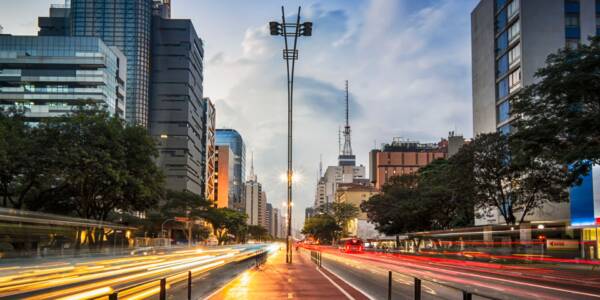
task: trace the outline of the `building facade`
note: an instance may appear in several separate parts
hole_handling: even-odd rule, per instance
[[[218,208],[232,208],[233,190],[233,177],[235,166],[234,154],[233,153],[228,145],[217,145],[215,148],[215,173],[214,198]]]
[[[208,97],[204,99],[206,118],[206,124],[204,127],[204,138],[206,147],[205,164],[205,198],[212,203],[216,204],[215,192],[216,176],[216,142],[215,138],[216,130],[216,110],[214,105]]]
[[[262,198],[267,196],[262,189],[262,184],[255,179],[251,178],[250,180],[246,181],[245,185],[245,212],[248,217],[247,221],[248,225],[259,225],[264,226],[266,210],[266,202],[264,198]]]
[[[586,43],[589,36],[597,35],[600,27],[600,2],[592,0],[481,0],[471,14],[473,114],[474,135],[498,131],[507,134],[511,132],[511,124],[514,119],[510,112],[510,97],[516,93],[523,87],[533,84],[537,81],[535,74],[539,68],[544,67],[547,56],[565,47],[577,47],[577,43]],[[549,203],[536,210],[526,217],[526,221],[569,220],[569,203]],[[502,219],[497,210],[491,214],[476,218],[475,225],[503,223]]]
[[[0,40],[0,108],[18,107],[25,110],[25,116],[32,122],[38,122],[40,119],[59,116],[77,110],[81,107],[98,107],[106,110],[112,115],[125,119],[126,85],[126,58],[117,48],[107,46],[101,39],[93,37],[33,36],[19,36],[1,35]]]
[[[410,174],[417,172],[420,168],[427,165],[437,159],[447,158],[448,144],[444,139],[438,143],[432,143],[426,144],[415,141],[405,140],[398,138],[394,138],[390,144],[383,145],[381,149],[375,149],[370,152],[370,163],[371,181],[377,190],[381,190],[384,184],[388,182],[391,177]]]
[[[38,26],[39,27],[38,36],[70,36],[70,8],[66,5],[52,4],[49,10],[49,17],[38,17]]]
[[[154,15],[152,22],[152,50],[151,63],[152,67],[151,78],[149,112],[149,132],[156,141],[159,154],[157,162],[166,175],[166,188],[174,190],[185,190],[200,195],[204,195],[205,189],[206,143],[205,139],[206,113],[206,105],[203,96],[203,47],[201,39],[198,37],[190,20],[164,19]]]
[[[378,193],[374,187],[367,182],[363,183],[351,183],[339,184],[336,193],[336,202],[341,203],[348,203],[360,209],[362,202],[369,200],[369,198]],[[348,222],[346,230],[350,235],[366,239],[367,238],[375,238],[378,234],[373,224],[369,223],[366,213],[360,211],[358,216]]]
[[[596,19],[600,12],[600,7],[596,0],[481,0],[471,15],[472,63],[473,117],[474,135],[497,131],[508,133],[511,129],[510,96],[523,87],[536,82],[535,74],[538,69],[543,66],[548,55],[566,46],[576,47],[577,43],[586,43],[588,36],[596,35],[600,27]]]
[[[273,212],[271,218],[272,221],[271,226],[271,236],[274,238],[279,238],[280,236],[280,210],[277,208],[273,208]]]
[[[152,0],[70,0],[70,34],[74,36],[91,36],[100,37],[108,45],[117,47],[126,55],[128,64],[127,71],[127,88],[126,119],[133,124],[148,125],[148,116],[150,73],[150,52],[151,38]]]
[[[233,157],[234,163],[234,171],[230,175],[232,178],[232,185],[230,188],[232,192],[230,201],[231,207],[240,211],[244,211],[245,207],[243,200],[244,189],[243,184],[245,181],[245,162],[246,156],[245,149],[245,145],[241,135],[235,129],[216,129],[216,145],[228,145],[234,155]]]

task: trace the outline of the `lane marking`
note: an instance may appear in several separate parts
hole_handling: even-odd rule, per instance
[[[471,277],[477,277],[485,279],[494,280],[520,285],[545,289],[553,290],[561,292],[576,294],[593,297],[596,298],[600,298],[600,294],[594,294],[572,290],[547,286],[531,283],[516,281],[508,279],[501,278],[488,276],[479,274],[467,273],[460,271],[444,269],[441,269],[447,272],[460,274]],[[391,263],[396,266],[404,268],[416,267],[430,271],[441,270],[439,268],[424,266],[420,266],[416,263],[412,263],[392,261],[383,260],[388,262],[382,262],[381,259],[373,259],[363,258],[365,259],[374,261],[378,261],[381,263]],[[473,283],[483,287],[487,287],[481,283],[483,282],[475,282]],[[451,276],[450,274],[447,275]]]
[[[331,273],[339,279],[353,288],[360,292],[369,299],[371,300],[375,300],[377,299],[373,297],[367,293],[363,290],[357,287],[349,282],[343,278],[338,274],[334,272],[328,268],[324,267],[321,267]]]
[[[355,300],[355,298],[354,298],[342,288],[334,281],[328,276],[319,269],[319,267],[316,267],[316,270],[322,275],[333,285],[344,294],[347,298],[351,300]]]

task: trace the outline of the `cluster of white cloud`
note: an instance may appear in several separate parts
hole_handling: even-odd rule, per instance
[[[313,36],[299,40],[300,56],[296,70],[294,102],[294,168],[305,175],[295,190],[295,225],[301,225],[305,207],[312,205],[319,157],[322,153],[326,164],[334,164],[338,153],[338,126],[343,123],[344,80],[350,80],[351,122],[353,130],[353,148],[359,162],[366,165],[368,152],[374,145],[374,141],[385,142],[396,136],[434,142],[456,128],[466,135],[471,135],[470,64],[469,14],[476,1],[408,1],[370,1],[364,11],[353,11],[352,5],[326,8],[318,4],[309,5],[302,14],[303,19],[314,22]],[[210,81],[228,81],[228,96],[216,100],[219,126],[234,128],[240,131],[255,156],[255,166],[269,195],[269,200],[277,205],[285,199],[285,187],[278,178],[286,166],[287,103],[284,63],[281,58],[282,40],[271,37],[265,24],[258,24],[247,29],[241,44],[242,54],[237,57],[229,57],[222,52],[214,53],[207,61],[207,76],[213,76]]]

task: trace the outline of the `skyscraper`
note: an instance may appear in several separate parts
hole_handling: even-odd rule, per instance
[[[481,0],[471,14],[472,68],[473,112],[474,135],[497,131],[510,134],[513,117],[510,112],[510,97],[522,88],[536,82],[535,74],[539,68],[544,67],[547,56],[565,47],[577,47],[577,43],[586,43],[588,36],[598,35],[600,24],[597,20],[600,15],[600,0]],[[536,210],[526,217],[525,221],[565,220],[569,218],[568,203],[548,203]],[[475,225],[502,223],[501,215],[495,210],[491,215],[476,218]]]
[[[215,153],[215,173],[214,200],[219,208],[233,208],[232,204],[233,194],[233,176],[235,164],[233,153],[228,145],[217,145]]]
[[[204,99],[206,118],[206,126],[204,126],[204,138],[206,142],[205,169],[205,196],[207,200],[214,203],[216,200],[215,196],[216,172],[215,170],[216,166],[216,142],[215,138],[216,132],[216,113],[215,106],[209,98]]]
[[[267,197],[265,192],[262,188],[262,184],[258,180],[258,176],[254,173],[253,160],[252,158],[249,180],[244,183],[245,194],[244,196],[245,212],[248,216],[247,223],[250,225],[260,225],[267,229]]]
[[[167,188],[175,190],[186,190],[199,195],[205,195],[206,138],[205,133],[207,116],[206,112],[207,106],[203,97],[203,47],[201,39],[197,35],[191,20],[175,19],[166,19],[155,15],[152,19],[152,51],[151,60],[152,70],[149,109],[149,124],[148,128],[151,135],[157,142],[159,154],[157,162],[166,175]]]
[[[70,34],[74,36],[93,36],[100,37],[107,45],[118,47],[127,57],[127,65],[126,119],[133,124],[148,125],[148,114],[150,71],[150,52],[151,34],[152,0],[71,0],[70,19]]]
[[[216,129],[216,145],[228,145],[234,155],[234,167],[233,174],[230,174],[233,180],[232,182],[233,186],[229,188],[232,190],[230,202],[233,208],[243,211],[246,207],[243,203],[243,184],[245,181],[245,145],[241,135],[235,129]]]

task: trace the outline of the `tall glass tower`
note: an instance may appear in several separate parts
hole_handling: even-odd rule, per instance
[[[216,145],[225,145],[229,146],[233,153],[235,158],[234,159],[233,186],[233,199],[230,200],[234,207],[238,209],[245,209],[242,202],[243,183],[245,182],[245,146],[241,135],[235,129],[216,129]]]
[[[71,9],[70,13],[71,23],[71,35],[78,36],[98,36],[108,45],[118,47],[126,56],[128,65],[127,72],[126,101],[126,118],[130,123],[148,126],[149,79],[150,70],[151,21],[153,0],[71,0]]]

